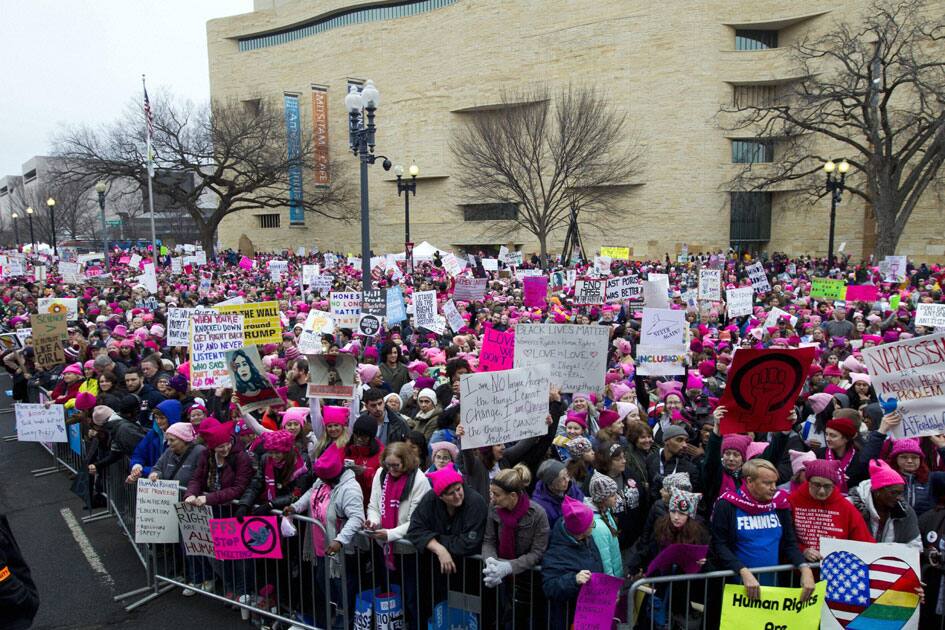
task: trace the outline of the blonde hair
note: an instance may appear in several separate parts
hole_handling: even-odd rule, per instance
[[[769,461],[757,458],[750,460],[743,465],[741,470],[744,477],[753,479],[757,477],[761,469],[764,469],[774,473],[777,477],[778,473],[777,468]]]
[[[520,463],[509,469],[504,469],[499,471],[492,480],[491,484],[495,485],[507,493],[525,493],[532,480],[532,476],[528,467]]]

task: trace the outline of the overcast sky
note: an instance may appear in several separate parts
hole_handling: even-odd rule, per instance
[[[47,154],[51,135],[64,123],[110,121],[118,116],[129,99],[141,97],[141,73],[146,74],[150,93],[163,86],[177,94],[198,101],[210,98],[205,25],[208,19],[252,11],[252,0],[0,0],[0,59],[4,60],[0,90],[0,175],[21,175],[22,164],[35,155]]]

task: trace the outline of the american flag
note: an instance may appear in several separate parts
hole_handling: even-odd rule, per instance
[[[868,619],[874,616],[870,608],[876,604],[876,614],[889,620],[889,614],[904,621],[910,618],[919,599],[914,590],[919,584],[914,572],[906,562],[892,557],[884,557],[867,564],[854,554],[842,551],[829,554],[822,564],[822,576],[827,580],[826,603],[836,620],[844,627],[859,628],[861,623],[869,623]],[[851,625],[862,613],[864,617]]]
[[[154,132],[153,121],[153,115],[147,91],[145,86],[144,91],[144,111],[146,118],[148,126],[148,138],[152,137]]]

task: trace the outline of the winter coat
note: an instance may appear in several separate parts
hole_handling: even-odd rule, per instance
[[[451,517],[444,502],[432,492],[426,493],[421,499],[411,518],[406,538],[418,551],[426,550],[428,542],[435,538],[450,554],[453,558],[471,556],[480,553],[488,510],[485,500],[474,490],[464,485],[464,502]]]
[[[539,565],[548,545],[550,530],[544,508],[531,501],[529,507],[515,528],[515,559],[505,559],[512,565],[512,574],[516,575],[531,569]],[[483,559],[490,558],[498,559],[499,535],[502,525],[494,506],[490,505],[483,542],[482,553]]]
[[[702,488],[698,469],[687,456],[681,454],[671,457],[668,462],[662,458],[663,448],[656,448],[648,455],[646,461],[647,473],[649,480],[649,491],[651,503],[660,499],[660,491],[662,487],[662,479],[669,474],[678,473],[688,473],[694,491],[698,491]]]
[[[146,427],[150,426],[151,422],[151,412],[167,399],[153,387],[145,383],[141,387],[138,391],[132,393],[139,402],[139,407],[137,417],[137,421],[141,426]]]
[[[487,469],[480,456],[476,453],[476,449],[461,450],[461,466],[466,483],[484,497],[488,496],[492,470]],[[513,446],[506,448],[502,458],[496,462],[499,470],[510,468],[533,457],[537,453],[543,454],[547,451],[548,435],[523,439],[516,442]]]
[[[198,444],[190,444],[184,452],[180,455],[175,454],[172,449],[168,448],[164,451],[152,468],[151,473],[157,473],[159,478],[166,480],[172,479],[178,481],[181,486],[186,486],[192,478],[203,452],[207,450],[205,446]]]
[[[549,546],[542,560],[542,569],[541,573],[544,593],[550,604],[549,623],[552,630],[563,630],[571,626],[566,610],[573,611],[581,586],[576,583],[576,574],[584,569],[594,573],[603,573],[604,569],[599,552],[591,536],[579,542],[565,530],[564,521],[560,521],[552,527]]]
[[[74,400],[80,390],[81,385],[84,383],[84,379],[75,381],[68,385],[65,380],[60,380],[53,389],[50,395],[53,403],[58,404],[64,404],[72,400],[72,405],[74,408]]]
[[[564,495],[560,496],[553,494],[544,484],[540,479],[536,484],[531,499],[545,510],[548,520],[549,526],[553,528],[562,515],[562,504],[564,499]],[[584,495],[575,483],[571,481],[565,494],[573,499],[584,502]]]
[[[861,514],[843,495],[838,488],[834,487],[833,491],[826,501],[815,500],[811,495],[806,481],[787,497],[793,509],[794,521],[799,547],[803,551],[810,547],[819,550],[820,537],[868,542],[875,542]],[[828,528],[822,524],[828,520],[832,523]]]
[[[623,561],[618,536],[613,535],[607,524],[616,530],[616,523],[610,512],[603,516],[595,505],[590,504],[594,512],[594,528],[592,532],[592,537],[600,555],[604,571],[609,576],[623,578]]]
[[[112,452],[116,452],[128,457],[132,456],[136,449],[147,433],[145,429],[135,422],[124,418],[116,413],[111,416],[104,426],[104,430],[108,432],[110,437],[110,448]]]
[[[340,542],[346,554],[354,554],[356,550],[352,543],[354,536],[362,529],[365,519],[362,493],[353,471],[349,469],[344,469],[336,484],[331,487],[329,503],[325,517],[325,522],[321,523],[325,531],[326,545],[334,541]],[[317,477],[312,487],[290,506],[299,514],[308,514],[311,506],[312,494],[326,484],[322,479]]]
[[[147,476],[164,451],[165,447],[165,438],[163,432],[154,420],[152,427],[135,449],[131,459],[131,466],[141,465],[142,469],[142,475]],[[169,426],[180,421],[181,411],[180,403],[175,400],[165,400],[156,407],[167,417]]]
[[[97,397],[99,392],[98,381],[94,378],[88,378],[83,380],[78,388],[77,393],[88,393]],[[68,411],[75,408],[75,397],[72,397],[64,403],[64,409]],[[98,402],[98,404],[104,404],[106,403]]]
[[[203,449],[196,468],[187,486],[187,491],[185,497],[206,495],[206,504],[211,505],[225,504],[241,498],[252,480],[254,475],[252,457],[245,451],[235,446],[226,458],[219,474],[220,483],[219,490],[212,490],[209,481],[210,466],[216,466],[216,457],[211,449]]]
[[[918,523],[918,519],[914,510],[901,499],[889,516],[882,531],[879,531],[879,516],[874,505],[871,488],[871,480],[867,479],[851,489],[848,498],[860,513],[866,523],[871,534],[877,542],[890,542],[903,543],[915,548],[920,551],[922,545]]]
[[[386,362],[379,365],[381,375],[384,381],[390,388],[391,392],[400,392],[404,385],[411,381],[409,373],[405,365],[398,362],[394,368],[390,368]]]
[[[431,437],[438,427],[438,420],[443,410],[437,405],[426,416],[421,411],[412,419],[408,420],[407,423],[412,429],[423,433],[425,438],[429,441]]]
[[[401,496],[398,511],[398,526],[386,530],[388,543],[394,543],[404,538],[410,525],[411,516],[419,504],[421,499],[430,491],[429,481],[424,473],[417,470],[412,473],[412,479],[408,479],[404,491],[407,497]],[[381,510],[384,499],[383,492],[385,473],[384,469],[378,469],[373,478],[367,510],[367,520],[380,526],[381,518]]]
[[[919,481],[916,475],[899,471],[905,482],[905,488],[904,499],[914,510],[918,517],[934,507],[934,501],[931,496],[929,483]],[[877,431],[871,431],[867,437],[862,452],[862,459],[867,462],[872,459],[880,458],[883,451],[883,446],[887,439],[886,435]]]
[[[30,628],[40,604],[37,588],[13,534],[6,516],[0,514],[0,624],[6,630],[25,630]]]

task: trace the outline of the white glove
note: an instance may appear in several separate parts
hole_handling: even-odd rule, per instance
[[[483,569],[484,581],[486,587],[493,588],[499,585],[504,578],[512,573],[512,567],[509,561],[499,561],[493,558],[486,558],[486,565]]]

